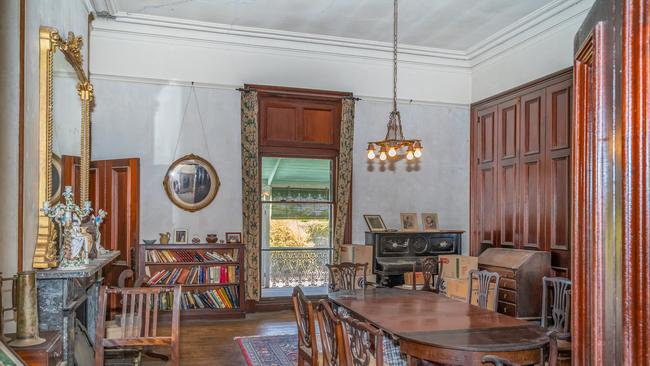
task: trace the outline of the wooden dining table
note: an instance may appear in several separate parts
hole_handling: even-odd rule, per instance
[[[327,295],[333,303],[348,310],[352,316],[362,319],[381,329],[398,340],[401,351],[408,356],[409,365],[417,365],[419,360],[425,360],[452,365],[481,365],[481,358],[485,355],[495,355],[520,364],[531,364],[540,363],[543,349],[548,345],[549,339],[544,328],[532,323],[478,307],[431,292],[386,288],[368,288],[363,290],[333,292]]]

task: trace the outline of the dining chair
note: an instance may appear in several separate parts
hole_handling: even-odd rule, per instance
[[[319,356],[316,331],[315,326],[314,310],[312,302],[306,297],[300,287],[294,287],[292,296],[292,300],[298,331],[298,366],[302,366],[306,362],[311,366],[319,366]]]
[[[323,366],[348,366],[344,355],[343,328],[341,320],[335,313],[327,300],[321,299],[319,303],[317,314],[321,339],[323,358]]]
[[[339,264],[326,264],[329,271],[330,277],[329,290],[333,292],[341,290],[349,290],[362,289],[366,287],[366,278],[368,263],[363,264],[347,262],[343,262]],[[357,277],[360,275],[361,282],[357,284]]]
[[[479,271],[475,269],[471,269],[468,274],[468,288],[467,303],[472,304],[473,284],[473,279],[475,275],[478,281],[478,288],[477,303],[479,307],[486,309],[487,306],[490,284],[494,278],[494,283],[495,281],[493,304],[493,308],[496,312],[497,307],[500,276],[497,272],[491,272],[483,270]]]
[[[342,319],[344,333],[343,340],[346,361],[348,366],[362,366],[371,365],[384,366],[383,336],[383,332],[379,329],[367,323],[351,317],[346,317]]]
[[[180,365],[180,309],[181,287],[177,285],[172,288],[153,287],[149,288],[110,288],[106,286],[100,287],[99,294],[98,312],[96,320],[95,341],[95,366],[102,366],[104,362],[104,356],[105,348],[128,348],[154,346],[167,346],[171,347],[170,364],[175,366]],[[173,291],[171,331],[171,336],[157,336],[159,298],[159,294]],[[106,336],[106,314],[108,305],[108,296],[114,294],[121,298],[122,310],[117,333]]]
[[[571,280],[561,277],[543,277],[543,289],[541,319],[541,326],[547,329],[550,337],[550,347],[549,364],[552,359],[557,364],[561,365],[566,364],[570,365],[571,351],[570,317],[571,305],[571,290],[572,284]],[[551,323],[549,323],[549,309],[550,315]]]

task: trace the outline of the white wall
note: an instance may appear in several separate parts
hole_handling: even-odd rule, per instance
[[[388,228],[398,229],[400,225],[400,213],[416,212],[421,226],[420,212],[438,212],[440,228],[468,230],[469,226],[469,112],[466,106],[434,104],[425,105],[421,104],[399,105],[406,136],[420,138],[424,147],[422,157],[416,162],[399,161],[393,164],[367,160],[365,152],[368,141],[382,137],[385,133],[385,124],[392,105],[386,102],[361,101],[356,104],[353,179],[353,243],[364,243],[364,231],[368,229],[362,214],[380,214]],[[463,235],[463,252],[468,253],[468,234]]]
[[[239,92],[231,89],[201,87],[196,89],[209,147],[205,148],[195,102],[191,100],[176,155],[174,151],[189,90],[187,86],[169,85],[136,81],[119,81],[93,78],[97,102],[93,118],[93,160],[135,157],[139,157],[141,170],[140,214],[140,233],[142,239],[156,239],[159,233],[187,227],[191,234],[204,238],[207,233],[217,233],[221,239],[227,231],[241,231],[242,217],[240,122],[240,107]],[[354,168],[353,183],[353,242],[362,243],[366,225],[362,217],[364,213],[380,213],[391,227],[398,227],[399,212],[439,212],[442,227],[468,230],[468,179],[466,166],[468,157],[468,110],[465,106],[432,104],[400,105],[407,134],[415,135],[423,139],[424,155],[419,164],[408,165],[403,161],[383,170],[379,163],[370,168],[365,157],[366,142],[382,136],[391,106],[390,101],[358,101],[355,122]],[[204,209],[194,213],[189,213],[173,205],[164,192],[162,181],[168,167],[175,159],[189,153],[195,153],[209,160],[218,172],[222,185],[215,201]]]
[[[3,51],[0,55],[0,67],[3,71],[0,75],[0,126],[0,157],[0,171],[6,172],[0,176],[0,184],[3,188],[2,206],[0,210],[0,231],[3,235],[3,239],[0,245],[0,271],[6,276],[15,274],[18,266],[17,259],[17,229],[18,219],[17,215],[18,195],[18,151],[19,99],[19,76],[20,62],[19,38],[20,32],[19,28],[20,10],[18,0],[8,0],[0,2],[0,42],[3,46]],[[4,304],[0,304],[0,307],[10,307],[11,291],[8,286],[4,286],[3,293]],[[8,327],[11,332],[14,326],[13,322]]]
[[[25,151],[24,200],[24,268],[29,269],[32,265],[33,253],[37,236],[37,226],[38,208],[42,204],[38,202],[38,124],[39,102],[39,27],[43,25],[57,28],[62,35],[67,38],[68,31],[74,32],[78,36],[82,36],[84,41],[83,58],[87,61],[87,44],[88,38],[87,25],[88,13],[83,0],[68,0],[64,1],[50,0],[28,0],[26,4],[26,19],[25,40],[26,44],[25,75],[25,136],[24,147]]]

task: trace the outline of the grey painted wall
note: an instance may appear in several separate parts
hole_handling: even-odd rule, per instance
[[[209,232],[215,232],[222,238],[227,231],[242,231],[240,135],[240,108],[239,93],[233,90],[206,88],[197,88],[201,116],[206,130],[207,148],[204,144],[196,106],[192,100],[181,132],[181,121],[190,88],[184,86],[153,84],[140,82],[93,79],[97,100],[93,118],[93,159],[107,159],[139,157],[141,170],[140,217],[140,239],[157,238],[157,233],[185,227],[202,238]],[[362,213],[380,213],[390,227],[398,227],[400,212],[438,212],[442,227],[468,230],[468,108],[463,106],[431,105],[400,105],[407,135],[421,137],[425,148],[423,157],[418,164],[409,165],[404,161],[396,162],[393,167],[368,164],[365,155],[367,141],[384,137],[387,118],[391,105],[389,101],[359,101],[357,105],[355,130],[353,190],[353,242],[363,242],[363,233],[366,228]],[[171,162],[187,153],[196,153],[211,161],[220,176],[222,185],[218,196],[210,206],[195,213],[188,213],[174,206],[167,197],[162,186],[163,177]],[[178,140],[178,151],[173,153]]]

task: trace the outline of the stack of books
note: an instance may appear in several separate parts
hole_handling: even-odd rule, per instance
[[[187,262],[232,262],[236,261],[237,255],[235,248],[232,255],[215,251],[211,252],[204,252],[193,250],[147,250],[145,261],[151,263],[164,263]]]
[[[182,292],[181,299],[181,310],[196,309],[231,309],[239,307],[239,302],[238,293],[235,287],[228,286],[223,288],[200,291],[196,290],[191,292]],[[159,310],[171,310],[173,302],[173,292],[160,293],[159,306]]]
[[[212,266],[208,267],[200,266],[185,268],[163,269],[150,276],[148,266],[145,271],[150,278],[147,282],[148,286],[157,285],[192,284],[217,284],[234,283],[238,282],[239,270],[238,266],[232,265],[226,266]]]

